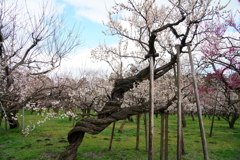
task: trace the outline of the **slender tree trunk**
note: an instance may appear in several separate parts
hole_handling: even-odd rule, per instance
[[[8,119],[6,117],[5,119],[5,130],[7,133],[8,129],[8,122],[7,124]]]
[[[182,110],[182,127],[185,128],[186,128],[187,124],[186,119],[184,113],[183,106],[181,106]]]
[[[123,128],[125,124],[127,119],[124,119],[121,124],[120,128],[118,129],[118,133],[122,134],[123,132]]]
[[[208,136],[212,137],[212,134],[214,122],[215,114],[216,110],[217,102],[215,102],[213,110],[212,123],[211,121],[210,135]],[[218,83],[217,85],[217,89],[216,98],[218,97]]]
[[[139,150],[139,143],[140,129],[140,119],[141,115],[139,113],[137,116],[137,126],[136,139],[136,150]]]
[[[87,117],[90,117],[91,109],[89,107],[87,110]]]
[[[195,121],[195,119],[193,111],[192,110],[191,115],[192,121]]]
[[[163,113],[161,113],[161,129],[160,144],[160,160],[163,160],[163,157],[164,153],[163,155],[164,143],[164,122],[165,114]]]
[[[112,148],[112,143],[114,135],[115,125],[116,122],[113,122],[112,130],[111,135],[109,147],[109,152]]]
[[[202,117],[202,112],[201,110],[199,97],[198,92],[197,83],[195,75],[195,72],[193,64],[193,58],[192,58],[190,45],[189,43],[188,48],[189,56],[191,68],[193,80],[194,86],[195,95],[197,104],[198,117],[199,121],[200,130],[201,134],[202,144],[204,155],[204,159],[207,160],[209,159],[208,154],[207,144],[205,134],[203,122]]]
[[[148,153],[148,130],[147,117],[147,113],[144,113],[144,119],[145,133],[145,138],[146,150]]]

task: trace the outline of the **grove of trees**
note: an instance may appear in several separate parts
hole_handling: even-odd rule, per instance
[[[65,20],[55,14],[57,11],[52,10],[48,13],[47,4],[38,12],[38,16],[34,16],[30,11],[26,12],[27,17],[21,17],[19,6],[15,3],[10,5],[4,0],[0,4],[1,13],[0,18],[0,60],[1,64],[0,73],[0,104],[1,110],[0,125],[4,117],[12,130],[19,127],[17,116],[18,111],[27,105],[29,110],[36,110],[40,112],[46,109],[53,109],[56,114],[60,109],[69,115],[69,120],[73,119],[78,121],[68,135],[69,144],[59,159],[72,160],[76,158],[78,148],[81,144],[85,133],[98,134],[112,123],[128,118],[132,115],[136,115],[149,113],[150,108],[149,87],[150,70],[149,61],[150,56],[155,57],[154,74],[155,97],[154,106],[154,114],[160,114],[164,113],[171,114],[176,114],[179,108],[177,91],[180,81],[182,99],[181,103],[183,114],[182,124],[185,128],[184,115],[190,115],[194,118],[197,111],[196,98],[193,94],[193,83],[188,55],[188,47],[191,43],[190,51],[194,57],[194,67],[198,84],[199,96],[203,115],[221,118],[227,121],[231,129],[234,125],[240,114],[240,55],[239,51],[240,41],[239,35],[240,31],[239,16],[239,10],[233,11],[225,10],[229,2],[219,3],[213,0],[168,0],[168,5],[160,5],[154,0],[128,0],[127,4],[116,2],[112,9],[108,11],[108,21],[103,24],[109,29],[103,32],[107,35],[118,35],[119,43],[115,46],[109,46],[102,44],[91,50],[92,59],[96,61],[104,61],[111,67],[111,74],[104,74],[100,71],[80,70],[76,79],[70,74],[57,75],[52,72],[61,65],[61,61],[77,47],[82,45],[80,33],[77,29],[68,30],[62,25]],[[179,50],[181,62],[181,76],[177,71],[177,56],[176,45],[179,46]],[[81,109],[82,114],[76,114],[77,109]]]

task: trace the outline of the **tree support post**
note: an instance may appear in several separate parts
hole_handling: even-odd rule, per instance
[[[187,45],[188,49],[189,57],[191,68],[191,69],[193,80],[195,95],[196,99],[198,115],[200,130],[201,134],[202,144],[204,155],[204,160],[209,160],[207,146],[206,138],[204,128],[202,116],[202,112],[200,107],[200,103],[198,91],[196,78],[195,76],[195,72],[193,64],[193,60],[191,52],[191,47],[190,49],[191,44],[189,44]]]
[[[166,112],[165,115],[165,160],[168,160],[168,112]]]
[[[163,111],[161,114],[161,129],[160,144],[160,160],[163,160],[164,155],[163,157],[164,154],[163,151],[164,153],[163,149],[164,151],[164,122],[165,114]]]
[[[180,45],[178,45],[180,44],[176,45],[177,55],[177,85],[178,91],[177,89],[178,94],[177,92],[178,98],[178,126],[177,124],[178,128],[177,145],[177,160],[181,160],[182,148],[182,139],[183,141],[182,136],[182,117],[181,100],[181,83],[180,79],[181,75],[181,71],[180,66],[181,68],[180,59]]]
[[[150,60],[150,70],[149,74],[150,78],[150,93],[149,100],[150,104],[149,121],[149,141],[148,156],[148,160],[153,160],[154,156],[154,144],[153,146],[154,140],[154,69],[155,57],[159,56],[157,55],[159,54],[148,52],[150,53],[145,56],[146,60],[148,57]]]
[[[109,146],[109,151],[111,151],[112,147],[113,137],[114,137],[115,123],[117,122],[113,122],[112,130],[111,135]]]

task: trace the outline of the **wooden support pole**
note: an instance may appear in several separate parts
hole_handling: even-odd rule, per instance
[[[161,113],[161,129],[160,144],[160,160],[164,160],[163,159],[164,152],[163,154],[164,150],[164,123],[165,113],[163,113],[165,112]]]
[[[113,122],[112,131],[110,141],[109,148],[109,152],[112,148],[112,143],[114,135],[115,125],[116,122]]]
[[[165,160],[168,160],[168,112],[166,112],[165,115]]]
[[[177,89],[178,101],[177,105],[178,111],[177,110],[178,116],[178,128],[177,145],[177,160],[181,160],[182,146],[182,117],[181,100],[181,83],[180,79],[181,75],[181,71],[180,66],[181,68],[180,57],[180,45],[176,45],[177,55],[177,83],[178,91]]]
[[[204,128],[202,116],[202,112],[201,110],[199,96],[198,92],[197,81],[195,76],[195,72],[194,68],[192,55],[191,52],[190,44],[188,44],[189,59],[190,61],[191,69],[193,80],[195,94],[197,106],[198,115],[200,130],[201,134],[202,144],[204,155],[204,160],[208,160],[209,159],[208,154],[206,138]]]
[[[150,107],[149,112],[149,139],[148,144],[149,142],[148,149],[148,160],[153,160],[154,156],[154,122],[154,75],[155,57],[157,57],[160,55],[156,53],[155,54],[154,44],[154,40],[152,44],[152,45],[148,54],[146,55],[145,56],[146,59],[149,58],[149,64],[150,68],[149,77],[150,83],[149,104]],[[153,41],[149,40],[150,41],[152,42]]]
[[[140,134],[140,117],[141,117],[140,113],[138,114],[137,115],[137,126],[136,139],[136,150],[139,150],[139,146]]]
[[[149,146],[148,150],[149,148],[148,160],[153,160],[154,154],[154,56],[150,56],[150,104],[149,121]]]

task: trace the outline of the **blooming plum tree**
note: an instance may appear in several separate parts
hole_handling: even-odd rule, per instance
[[[115,59],[118,65],[121,60],[115,58],[130,58],[143,57],[141,58],[137,58],[138,65],[133,61],[129,61],[134,65],[137,66],[142,65],[135,74],[128,77],[122,77],[118,79],[115,79],[112,91],[114,93],[121,90],[123,95],[135,87],[149,78],[149,66],[145,67],[147,57],[145,57],[146,54],[155,56],[157,52],[160,55],[157,59],[154,68],[154,78],[155,80],[161,77],[171,70],[176,63],[176,53],[172,50],[176,43],[180,44],[180,54],[185,53],[184,48],[191,42],[193,46],[193,50],[199,45],[199,41],[195,41],[198,35],[205,31],[199,31],[200,24],[206,21],[211,21],[217,13],[221,13],[225,7],[218,4],[215,6],[212,4],[213,0],[205,0],[207,1],[197,0],[191,1],[185,0],[181,1],[177,0],[169,0],[169,6],[159,5],[153,0],[137,1],[133,0],[129,0],[126,4],[116,2],[116,4],[109,13],[109,21],[105,24],[109,29],[103,33],[121,37],[121,40],[134,42],[135,45],[134,52],[125,52],[129,54],[120,54],[120,50],[116,50],[109,47],[101,46],[92,52],[97,54],[96,58],[106,57],[105,61],[109,63],[114,67]],[[120,108],[124,101],[112,101],[112,99],[105,104],[101,111],[101,113],[107,115],[99,118],[100,119],[84,119],[76,124],[75,128],[70,131],[68,135],[69,145],[59,158],[70,160],[75,159],[77,150],[83,139],[85,132],[92,134],[97,134],[100,132],[113,122],[124,119],[130,115],[148,111],[140,106],[135,106]],[[174,97],[166,104],[172,104]],[[109,57],[113,59],[109,62]],[[109,48],[113,50],[108,51]]]
[[[222,117],[229,122],[230,128],[233,128],[234,123],[239,116],[240,110],[240,103],[238,103],[240,96],[240,52],[239,47],[240,41],[239,37],[240,29],[240,25],[237,20],[240,15],[238,10],[234,12],[232,11],[225,15],[220,14],[210,23],[203,25],[204,30],[208,29],[208,32],[204,32],[202,35],[206,41],[199,46],[200,50],[203,55],[201,61],[206,69],[208,66],[206,81],[212,84],[210,89],[209,85],[201,87],[201,92],[204,94],[208,92],[216,92],[216,83],[213,83],[214,79],[221,88],[219,91],[222,92],[222,98],[226,101],[220,103],[215,97],[214,99],[218,102],[219,107],[223,109],[221,112],[226,112]],[[210,102],[205,99],[205,103]],[[232,119],[230,120],[230,116]]]
[[[2,0],[0,3],[0,14],[1,12],[0,21],[0,91],[1,119],[5,116],[10,117],[11,113],[16,112],[30,101],[35,101],[38,99],[42,99],[48,95],[44,94],[50,89],[49,87],[51,83],[45,75],[60,66],[61,60],[69,54],[73,49],[82,44],[80,37],[79,31],[75,29],[68,30],[64,25],[64,20],[58,12],[57,10],[47,8],[49,4],[43,4],[42,8],[39,8],[37,15],[33,13],[26,2],[21,8],[17,1],[12,1]],[[13,125],[10,122],[10,128],[15,128],[19,125]]]

